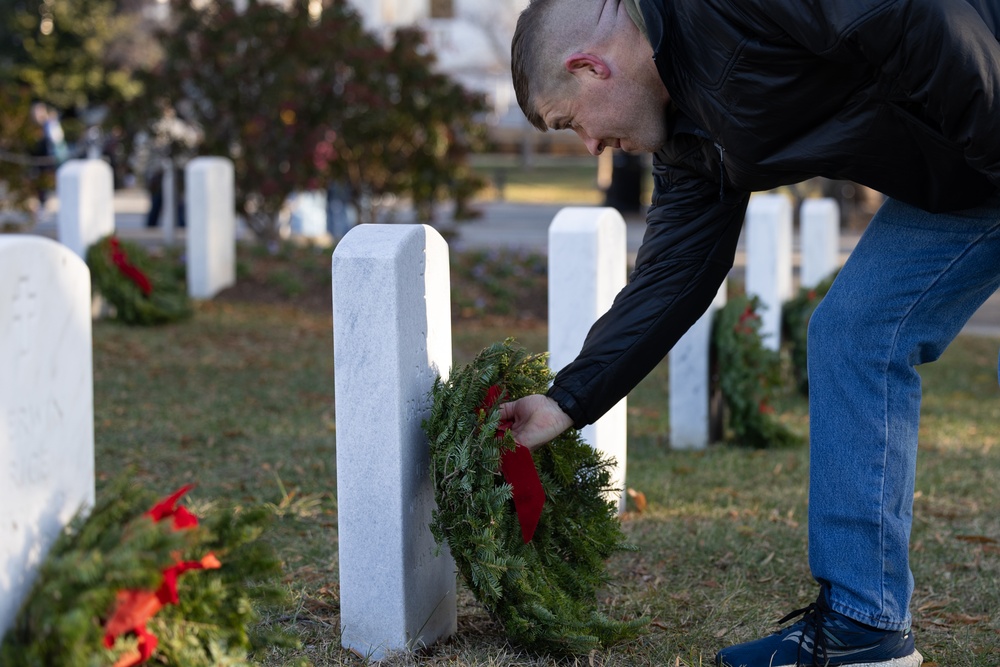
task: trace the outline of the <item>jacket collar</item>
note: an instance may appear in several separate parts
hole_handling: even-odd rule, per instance
[[[647,37],[652,47],[654,54],[654,60],[659,64],[661,56],[666,56],[664,40],[667,15],[667,3],[662,0],[635,0],[645,23]],[[662,67],[660,70],[662,79],[663,72]]]
[[[669,91],[673,88],[672,66],[673,60],[670,48],[666,38],[666,26],[669,19],[669,1],[661,0],[635,0],[646,24],[646,36],[653,50],[653,57],[661,80]],[[665,120],[668,140],[678,133],[696,134],[707,137],[686,115],[679,110],[674,99],[667,110]]]

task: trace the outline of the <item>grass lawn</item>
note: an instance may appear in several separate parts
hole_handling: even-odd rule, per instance
[[[192,496],[227,503],[272,502],[281,518],[270,538],[282,556],[295,607],[267,622],[287,626],[302,638],[302,651],[256,657],[264,665],[279,666],[302,654],[318,665],[361,665],[364,661],[340,648],[332,333],[329,294],[329,250],[289,250],[275,258],[240,248],[240,281],[263,284],[255,298],[237,292],[200,306],[191,321],[157,328],[129,328],[105,321],[94,324],[98,493],[127,466],[135,466],[141,482],[164,494],[189,481],[199,484]],[[622,525],[640,551],[614,557],[609,564],[615,582],[599,598],[603,609],[613,616],[654,618],[648,634],[633,643],[561,663],[507,644],[498,628],[466,591],[460,592],[458,632],[451,640],[412,656],[385,661],[389,665],[709,665],[717,648],[771,631],[779,617],[814,600],[816,591],[806,564],[807,449],[749,450],[734,444],[718,444],[703,452],[677,452],[669,449],[665,363],[630,395],[628,485],[646,495],[645,512],[630,511]],[[996,378],[997,340],[962,337],[937,362],[924,368],[925,396],[912,549],[916,585],[913,607],[918,646],[930,664],[948,667],[995,665],[1000,661],[1000,399]],[[467,361],[484,346],[513,334],[530,350],[544,351],[547,339],[543,323],[524,311],[493,319],[481,317],[496,300],[544,300],[543,270],[532,281],[519,271],[486,291],[473,278],[484,260],[454,258],[453,285],[458,306],[454,319],[455,363]],[[806,433],[806,401],[790,395],[778,407],[790,427]]]

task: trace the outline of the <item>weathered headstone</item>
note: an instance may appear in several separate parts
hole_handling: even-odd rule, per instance
[[[567,207],[559,211],[549,226],[548,306],[550,367],[556,372],[571,362],[580,352],[589,329],[610,307],[616,295],[626,283],[627,259],[625,222],[618,211],[609,207]],[[612,487],[622,490],[618,500],[620,510],[625,508],[625,473],[627,461],[627,429],[626,398],[622,400],[595,423],[582,429],[582,437],[597,450],[615,459],[617,464],[612,476]]]
[[[90,274],[84,262],[65,246],[40,236],[0,235],[0,637],[12,625],[19,607],[29,591],[38,568],[61,530],[81,507],[94,505],[95,492]]]
[[[840,213],[836,200],[829,198],[805,199],[801,207],[800,216],[801,255],[800,284],[804,287],[814,287],[827,278],[839,267],[839,237]]]
[[[115,232],[113,171],[108,163],[100,159],[69,160],[59,167],[56,174],[59,209],[57,217],[58,240],[80,257],[85,258],[87,249],[99,240]]]
[[[234,199],[234,165],[229,159],[221,157],[201,157],[191,160],[185,167],[185,210],[188,294],[194,299],[209,299],[223,289],[235,284],[236,233]]]
[[[333,297],[339,546],[342,645],[376,661],[391,651],[413,649],[452,634],[456,628],[456,569],[446,545],[438,548],[429,528],[435,501],[429,473],[429,449],[420,423],[430,413],[429,393],[436,375],[447,376],[451,363],[450,277],[447,244],[434,229],[421,225],[370,225],[353,228],[337,246],[333,256]]]
[[[711,347],[713,323],[716,312],[726,305],[727,297],[727,282],[723,281],[711,306],[681,338],[668,355],[669,375],[670,446],[674,449],[704,449],[716,438],[721,437],[721,417],[717,407],[713,409],[713,398],[711,390]]]
[[[790,201],[786,196],[777,194],[762,194],[752,196],[748,208],[746,222],[747,252],[746,269],[746,293],[760,297],[761,307],[761,333],[765,347],[777,351],[780,346],[780,329],[782,304],[792,297],[792,210]]]

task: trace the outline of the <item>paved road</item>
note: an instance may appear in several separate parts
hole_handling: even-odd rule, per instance
[[[491,203],[483,207],[484,214],[482,218],[460,224],[455,242],[456,246],[484,247],[511,246],[542,250],[547,250],[547,231],[548,225],[562,205],[535,205],[531,206],[503,203]],[[970,334],[1000,337],[1000,291],[985,303],[973,317],[963,331]],[[627,218],[627,246],[632,259],[640,244],[645,227],[642,217]],[[840,253],[842,262],[847,259],[859,239],[859,234],[846,234],[841,236]],[[745,265],[742,237],[737,253],[733,275],[741,278]],[[794,248],[793,264],[797,267],[799,261],[798,250]]]
[[[512,247],[546,253],[548,244],[548,225],[563,205],[530,205],[501,202],[487,202],[479,206],[483,215],[477,219],[463,222],[447,230],[453,232],[451,243],[454,248],[481,248]],[[149,205],[148,197],[142,190],[123,190],[115,193],[116,228],[122,237],[149,245],[158,245],[164,243],[164,232],[158,228],[146,229],[145,215]],[[1000,291],[989,299],[972,318],[963,331],[969,334],[1000,337]],[[626,220],[628,250],[632,259],[641,242],[644,228],[642,216],[629,216]],[[55,209],[59,204],[54,202],[34,231],[55,238]],[[841,237],[840,251],[842,260],[846,260],[858,239],[857,235],[846,234]],[[742,276],[745,260],[741,238],[733,273],[734,277]],[[184,229],[177,229],[174,242],[184,243]],[[399,222],[408,222],[405,213],[396,217]],[[246,238],[249,232],[240,228],[238,235]],[[797,251],[793,262],[798,265]]]

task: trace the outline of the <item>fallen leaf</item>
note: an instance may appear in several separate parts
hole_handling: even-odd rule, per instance
[[[644,512],[647,506],[646,498],[643,492],[637,491],[629,487],[627,491],[628,496],[632,499],[636,507],[636,511],[640,513]]]
[[[936,610],[941,609],[947,606],[948,601],[942,600],[931,600],[924,603],[918,607],[918,612],[922,613]]]
[[[996,539],[980,535],[957,535],[955,539],[965,542],[977,544],[997,544],[998,542]]]

